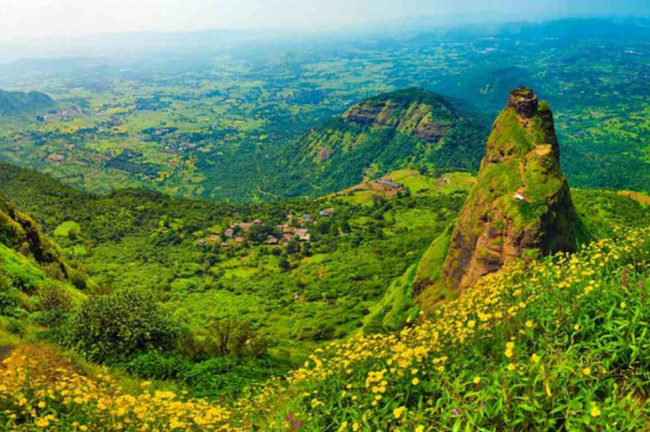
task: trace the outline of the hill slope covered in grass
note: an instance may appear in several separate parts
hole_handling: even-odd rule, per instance
[[[394,333],[357,337],[316,350],[304,366],[279,381],[272,381],[226,407],[168,392],[149,392],[145,386],[129,393],[115,386],[107,376],[87,377],[70,365],[49,361],[35,366],[36,357],[24,355],[35,348],[18,349],[3,365],[0,389],[0,419],[10,427],[26,431],[84,425],[90,430],[140,430],[145,425],[170,430],[179,427],[194,431],[217,430],[294,430],[317,431],[369,430],[601,430],[609,428],[631,431],[646,430],[649,407],[645,395],[650,364],[647,336],[648,309],[645,305],[650,285],[650,233],[647,229],[620,231],[612,238],[592,243],[577,254],[552,257],[527,265],[515,264],[480,281],[478,285]],[[66,394],[79,394],[73,402]],[[65,372],[53,375],[53,367]],[[23,406],[33,407],[30,414]]]
[[[85,274],[67,264],[59,247],[42,233],[39,226],[28,216],[18,211],[0,195],[0,348],[7,342],[14,342],[22,337],[46,333],[49,328],[65,320],[73,308],[79,305],[85,296],[80,290],[88,287],[89,281]]]
[[[413,88],[380,95],[357,103],[341,115],[314,129],[308,134],[297,139],[279,154],[268,186],[263,187],[271,191],[281,191],[287,196],[308,195],[322,195],[340,190],[358,183],[367,178],[374,178],[408,166],[429,167],[439,172],[460,171],[476,171],[483,152],[483,143],[488,131],[487,126],[477,120],[474,113],[461,114],[451,102],[443,97],[423,89]]]
[[[5,91],[0,89],[0,116],[10,117],[21,116],[28,114],[32,114],[41,113],[46,110],[55,106],[54,100],[49,96],[40,92],[13,92]]]

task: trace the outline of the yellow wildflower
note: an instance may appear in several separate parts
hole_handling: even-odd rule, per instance
[[[601,410],[596,406],[598,405],[593,404],[591,409],[590,411],[590,415],[595,418],[600,416],[601,412]]]

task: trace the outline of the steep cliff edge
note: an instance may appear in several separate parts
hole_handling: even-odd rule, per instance
[[[477,184],[470,194],[461,212],[451,237],[438,286],[453,290],[470,286],[483,276],[498,270],[509,261],[520,258],[525,260],[562,251],[574,251],[576,247],[576,228],[577,217],[572,201],[568,184],[560,168],[559,157],[560,152],[551,110],[546,102],[538,103],[537,95],[531,90],[523,87],[512,91],[507,105],[496,120],[486,146],[486,154],[477,178]]]

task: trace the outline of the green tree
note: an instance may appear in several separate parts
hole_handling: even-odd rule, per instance
[[[110,360],[119,360],[150,349],[170,350],[174,349],[183,329],[161,306],[151,294],[132,290],[123,290],[109,296],[92,297],[85,301],[81,308],[69,323],[68,344],[83,353],[91,360],[103,362]]]

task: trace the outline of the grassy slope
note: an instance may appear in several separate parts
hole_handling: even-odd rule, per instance
[[[62,378],[44,379],[55,365],[32,369],[32,375],[26,375],[19,356],[13,356],[1,374],[19,372],[19,379],[0,386],[0,420],[23,431],[37,430],[34,421],[8,415],[19,412],[21,394],[29,395],[27,402],[36,407],[38,391],[56,383],[66,391],[79,391],[86,397],[70,405],[59,392],[48,399],[45,408],[36,408],[35,417],[67,428],[74,420],[97,430],[139,430],[145,422],[170,431],[178,421],[185,430],[284,430],[292,428],[306,431],[375,430],[414,430],[418,431],[461,430],[604,430],[612,427],[620,431],[646,430],[650,407],[645,396],[650,361],[647,335],[648,310],[645,299],[650,293],[650,231],[643,229],[616,235],[614,239],[598,241],[572,257],[545,259],[526,268],[517,265],[487,278],[429,316],[395,334],[360,336],[315,352],[305,366],[289,374],[286,382],[272,382],[229,407],[212,406],[197,400],[172,401],[177,395],[134,391],[133,397],[123,398],[124,390],[115,389],[102,379],[85,378],[68,365]]]
[[[197,245],[198,239],[240,220],[250,220],[259,216],[266,220],[275,207],[262,205],[247,207],[168,198],[152,193],[129,191],[102,198],[82,193],[36,173],[4,165],[5,170],[0,171],[1,186],[20,206],[36,216],[63,246],[67,256],[83,263],[86,269],[101,285],[116,288],[145,288],[155,290],[161,299],[173,305],[178,315],[198,331],[203,331],[212,320],[233,316],[255,323],[276,345],[273,350],[282,356],[295,356],[308,351],[315,342],[343,336],[357,328],[366,314],[382,297],[386,288],[420,257],[430,242],[453,219],[464,197],[462,193],[472,181],[468,174],[449,174],[450,184],[408,169],[390,174],[411,189],[413,196],[391,199],[381,208],[353,205],[353,196],[330,197],[323,200],[307,200],[277,205],[281,213],[306,211],[313,214],[326,207],[335,207],[334,223],[347,220],[351,231],[347,235],[323,236],[314,242],[313,255],[290,257],[292,269],[286,273],[279,269],[280,258],[257,246],[231,253],[216,250],[217,262],[206,259],[213,251]],[[160,222],[166,219],[172,221],[168,235],[175,239],[166,242],[160,231]]]
[[[2,300],[2,313],[0,313],[0,345],[17,343],[21,337],[31,338],[44,328],[38,324],[38,317],[44,312],[39,295],[39,288],[47,287],[64,292],[74,305],[78,305],[87,296],[66,282],[53,279],[34,261],[18,253],[14,250],[0,243],[0,296]]]

